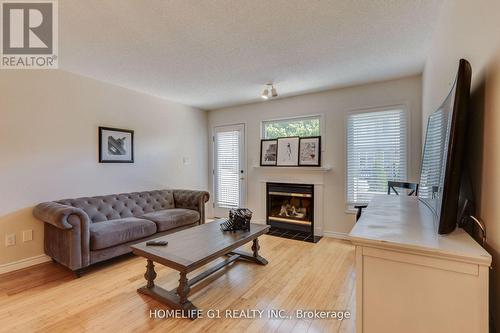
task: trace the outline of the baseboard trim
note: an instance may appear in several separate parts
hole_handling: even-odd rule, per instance
[[[324,231],[323,234],[324,237],[328,237],[345,240],[349,240],[348,235],[347,233],[338,232],[330,231]]]
[[[50,257],[44,254],[36,256],[28,258],[27,258],[12,262],[6,264],[0,265],[0,274],[3,274],[18,270],[39,264],[50,261],[51,259]]]

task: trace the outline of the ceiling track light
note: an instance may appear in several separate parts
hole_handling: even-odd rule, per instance
[[[261,96],[263,99],[267,100],[269,97],[269,89],[265,88],[262,93]]]
[[[276,89],[273,85],[271,91],[272,92],[272,96],[273,98],[278,96]]]
[[[265,99],[263,100],[267,100],[270,98],[274,98],[278,96],[277,90],[276,89],[272,83],[268,83],[265,88],[261,94],[261,98]]]

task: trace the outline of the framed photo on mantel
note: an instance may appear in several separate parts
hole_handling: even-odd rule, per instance
[[[261,152],[260,165],[263,166],[276,166],[277,162],[277,140],[275,139],[264,139],[262,140],[261,141]]]
[[[277,166],[298,166],[299,156],[299,137],[287,137],[283,138],[277,138]]]
[[[106,127],[99,127],[99,163],[134,163],[134,131],[130,130]]]
[[[320,135],[315,137],[304,137],[300,138],[299,149],[299,166],[321,166],[321,139]]]

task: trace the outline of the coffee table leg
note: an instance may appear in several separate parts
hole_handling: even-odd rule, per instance
[[[260,247],[258,239],[259,238],[255,238],[253,241],[252,247],[251,248],[253,253],[253,257],[254,257],[256,262],[263,265],[265,265],[269,262],[266,259],[259,255],[258,251],[260,250]]]
[[[187,297],[189,293],[190,289],[189,284],[188,286],[188,281],[186,272],[180,272],[180,274],[179,285],[177,289],[177,293],[179,297],[179,302],[181,305],[187,302]]]
[[[154,265],[153,261],[148,259],[146,268],[147,268],[146,272],[144,276],[147,281],[147,288],[153,288],[154,286],[154,280],[157,276],[157,274],[154,269]]]
[[[260,246],[259,243],[258,238],[257,238],[253,240],[253,243],[251,248],[253,252],[253,255],[255,258],[259,256],[258,251],[260,250]]]
[[[244,259],[262,265],[266,265],[269,263],[266,259],[259,255],[258,250],[259,252],[260,246],[257,238],[253,240],[253,243],[251,248],[253,253],[249,253],[244,251],[238,250],[240,249],[231,251],[228,255],[232,255],[236,254],[242,259]]]
[[[174,309],[181,309],[185,315],[192,319],[196,319],[198,314],[197,309],[187,298],[190,291],[189,283],[188,281],[186,272],[180,272],[179,287],[171,291],[166,290],[154,284],[154,279],[158,276],[154,269],[154,265],[153,261],[148,259],[147,262],[147,269],[144,275],[147,281],[147,285],[138,289],[139,293],[145,294],[165,304]]]
[[[176,291],[178,297],[179,307],[183,310],[185,315],[189,316],[192,320],[197,318],[197,309],[187,298],[190,291],[190,287],[188,281],[186,272],[180,272],[179,286]]]

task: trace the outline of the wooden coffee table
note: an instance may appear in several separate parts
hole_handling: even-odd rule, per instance
[[[267,265],[268,261],[259,255],[259,248],[258,237],[268,232],[270,226],[251,223],[250,231],[221,232],[220,227],[221,219],[154,239],[168,241],[168,245],[164,247],[158,246],[146,246],[146,241],[132,246],[133,253],[147,259],[146,272],[144,276],[147,281],[146,286],[139,288],[138,292],[148,295],[174,309],[179,309],[192,319],[196,319],[197,309],[187,298],[189,294],[191,287],[225,266],[237,260],[244,260],[263,265]],[[158,263],[176,270],[180,272],[179,286],[175,289],[168,291],[158,286],[154,282],[157,275],[154,269],[154,263]],[[188,280],[187,274],[200,267],[224,255],[229,256],[225,260]],[[236,249],[251,241],[253,242],[252,249],[253,253],[247,253]]]

